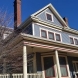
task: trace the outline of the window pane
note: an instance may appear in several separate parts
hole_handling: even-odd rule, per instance
[[[27,72],[29,73],[33,73],[33,61],[29,61],[27,64]]]
[[[70,43],[73,44],[74,44],[73,38],[70,37]]]
[[[61,41],[60,36],[60,34],[56,34],[56,41]]]
[[[46,38],[47,38],[47,34],[45,30],[41,30],[41,37]]]
[[[53,57],[44,57],[44,65],[45,73],[46,77],[52,77],[50,76],[54,77],[54,68]]]
[[[50,14],[46,14],[47,16],[47,20],[53,21],[52,20],[52,16]]]
[[[67,70],[66,66],[60,66],[61,71],[61,75],[62,77],[66,77],[67,75]]]
[[[55,40],[54,39],[54,33],[50,32],[48,32],[49,39]]]
[[[66,61],[65,57],[59,57],[59,61],[60,65],[66,65]]]
[[[73,39],[75,40],[75,44],[78,45],[78,40],[77,39]]]

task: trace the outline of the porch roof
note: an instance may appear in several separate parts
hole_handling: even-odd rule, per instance
[[[59,42],[54,41],[45,39],[43,38],[37,37],[30,35],[22,33],[21,34],[21,35],[24,39],[25,40],[27,41],[24,41],[24,45],[31,46],[32,47],[36,47],[47,48],[48,49],[61,51],[66,52],[78,53],[78,46],[70,44]]]
[[[36,37],[32,35],[22,33],[21,32],[18,36],[11,40],[6,44],[5,48],[10,49],[14,50],[12,49],[18,47],[16,46],[21,46],[25,45],[33,47],[37,47],[44,48],[52,50],[56,50],[65,52],[78,53],[78,46],[76,45],[69,44],[60,42],[58,42],[50,40],[44,38]]]

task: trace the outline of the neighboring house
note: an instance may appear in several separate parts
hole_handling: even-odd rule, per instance
[[[10,34],[13,32],[13,28],[2,26],[0,26],[0,36],[2,40],[3,38],[3,41],[6,37],[10,36],[8,35]]]
[[[21,73],[23,73],[23,77],[26,78],[72,78],[77,76],[78,72],[78,31],[70,28],[68,24],[67,25],[67,21],[66,17],[65,19],[62,18],[52,5],[53,4],[49,4],[43,8],[30,16],[29,18],[17,27],[15,27],[18,31],[21,30],[14,38],[12,35],[10,36],[5,40],[6,44],[4,48],[6,50],[4,50],[6,54],[7,55],[6,60],[8,60],[11,65],[12,69],[9,70],[12,70],[11,73],[19,73],[17,74],[13,74],[13,77],[18,76],[18,78],[22,78],[22,74],[18,74]],[[6,72],[7,74],[8,72],[8,68]],[[8,63],[7,61],[7,63],[6,66]],[[16,0],[18,1],[20,0]],[[17,21],[18,23],[18,20]]]

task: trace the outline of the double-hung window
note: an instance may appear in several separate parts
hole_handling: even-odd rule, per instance
[[[50,40],[61,41],[61,34],[59,33],[54,32],[43,29],[41,29],[40,33],[41,31],[40,36],[40,37],[50,39]]]
[[[74,44],[74,41],[72,37],[70,37],[70,43],[73,44]]]
[[[46,38],[47,38],[47,34],[46,30],[41,30],[41,37]]]
[[[49,39],[54,40],[54,33],[52,32],[48,32],[48,35]]]
[[[56,39],[56,41],[61,41],[60,34],[55,33]]]

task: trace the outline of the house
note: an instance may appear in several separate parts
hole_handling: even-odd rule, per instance
[[[9,33],[10,35],[13,31],[13,28],[2,26],[0,26],[0,39],[4,39],[3,40],[8,36],[9,36]]]
[[[6,63],[3,68],[5,67],[6,71],[6,73],[11,73],[13,77],[13,78],[17,77],[20,78],[24,77],[22,78],[75,78],[73,77],[77,78],[78,72],[78,31],[70,28],[68,24],[67,18],[62,18],[53,6],[54,5],[50,4],[46,5],[46,6],[30,16],[29,18],[22,23],[21,22],[21,17],[18,17],[21,15],[20,6],[21,8],[21,0],[16,0],[14,1],[18,1],[14,3],[15,6],[13,7],[20,9],[16,9],[15,11],[16,16],[15,21],[16,21],[15,28],[15,32],[19,32],[18,31],[20,32],[18,33],[14,36],[12,34],[5,40],[6,44],[3,48],[3,52],[5,52],[6,56],[6,57],[2,59],[0,59],[1,64],[2,64],[4,59],[5,59]],[[2,74],[4,75],[0,75],[2,77],[4,76],[9,77],[9,74]],[[8,69],[8,65],[10,65],[10,69]]]

